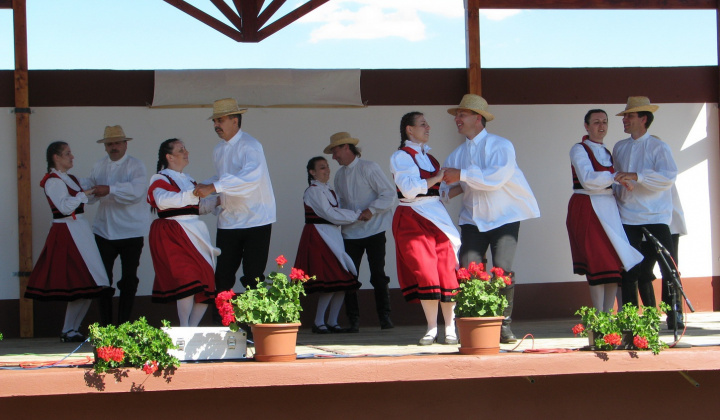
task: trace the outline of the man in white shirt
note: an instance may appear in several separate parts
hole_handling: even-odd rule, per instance
[[[213,156],[217,175],[197,185],[194,191],[195,195],[204,197],[217,192],[220,198],[216,242],[222,253],[218,256],[215,275],[216,291],[220,292],[232,289],[236,281],[236,273],[242,263],[243,274],[240,280],[245,289],[257,287],[257,279],[263,282],[269,251],[272,223],[276,222],[276,204],[262,145],[259,141],[241,129],[242,115],[248,109],[240,109],[235,99],[229,98],[215,101],[211,118],[215,131],[221,140],[214,148]],[[213,313],[217,322],[217,312]]]
[[[489,246],[492,256],[493,266],[501,268],[511,276],[512,284],[502,290],[509,304],[505,311],[501,334],[501,343],[513,343],[517,340],[510,328],[514,297],[515,278],[512,265],[517,244],[520,221],[540,217],[540,212],[536,200],[522,172],[516,162],[514,147],[508,139],[489,133],[485,128],[487,123],[495,118],[488,110],[488,105],[484,98],[473,94],[466,94],[458,106],[447,110],[454,117],[459,133],[466,137],[466,141],[452,152],[444,163],[445,173],[443,180],[449,188],[451,197],[459,193],[458,186],[463,190],[463,204],[459,217],[462,244],[459,253],[460,264],[467,268],[470,262],[483,262]]]
[[[117,321],[117,325],[131,320],[134,300],[139,282],[137,272],[144,242],[144,237],[148,232],[150,210],[146,201],[147,185],[146,168],[140,160],[126,154],[128,138],[120,125],[105,127],[104,137],[96,142],[103,143],[108,156],[101,159],[93,166],[89,179],[84,180],[84,187],[94,187],[94,196],[89,200],[89,204],[100,203],[92,226],[96,241],[111,285],[113,281],[113,268],[116,257],[120,257],[122,275],[116,286],[120,293]],[[101,324],[108,325],[113,323],[113,310],[112,297],[99,298]]]
[[[623,117],[624,132],[630,134],[629,138],[620,141],[614,146],[612,154],[616,171],[615,179],[618,183],[613,186],[617,200],[622,223],[630,243],[640,251],[645,228],[672,254],[676,254],[669,226],[672,220],[673,209],[672,188],[678,171],[669,146],[656,137],[649,135],[647,131],[654,119],[654,112],[660,107],[651,104],[646,96],[629,97],[625,110],[616,115]],[[622,291],[622,302],[638,305],[638,288],[643,289],[643,294],[650,296],[653,292],[652,281],[639,281],[640,265],[623,274]],[[677,321],[679,328],[682,323],[681,306],[677,312],[667,313],[668,327],[672,329]],[[672,285],[672,274],[661,265],[664,289]],[[662,294],[667,304],[672,305],[667,293]]]
[[[330,154],[341,166],[335,174],[334,185],[340,207],[363,212],[357,222],[342,226],[342,231],[346,253],[352,258],[358,272],[363,255],[366,251],[370,270],[370,281],[374,289],[376,308],[381,329],[389,329],[394,327],[390,317],[389,277],[385,273],[386,236],[385,231],[390,229],[392,221],[392,210],[396,201],[397,191],[377,163],[360,159],[360,149],[356,147],[359,141],[346,132],[339,132],[332,135],[330,144],[324,149],[324,154]],[[356,291],[347,291],[345,299],[346,313],[350,323],[349,332],[359,332],[359,306]]]

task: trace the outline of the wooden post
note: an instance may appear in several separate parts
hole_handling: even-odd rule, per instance
[[[480,56],[480,40],[479,17],[479,0],[465,0],[466,24],[467,67],[468,77],[468,93],[482,95]]]
[[[19,242],[19,287],[20,293],[19,300],[20,336],[24,338],[34,337],[33,320],[33,300],[23,298],[26,289],[29,275],[32,270],[32,238],[30,141],[29,120],[30,116],[28,86],[27,31],[26,0],[13,0],[14,37],[15,45],[15,70],[14,74],[15,88],[16,139],[17,147],[18,230]]]

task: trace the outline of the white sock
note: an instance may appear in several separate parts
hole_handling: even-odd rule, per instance
[[[179,318],[180,326],[183,327],[189,327],[189,322],[190,316],[193,309],[194,301],[194,296],[193,295],[177,300],[177,309]]]
[[[91,300],[89,299],[78,299],[67,303],[67,305],[64,323],[62,332],[65,333],[71,330],[79,331],[80,325],[90,306]],[[74,333],[69,335],[71,336],[78,335]]]
[[[438,305],[438,300],[420,300],[426,319],[427,324],[428,326],[426,334],[436,338],[437,335],[437,327]]]
[[[331,299],[330,304],[326,325],[331,326],[338,326],[338,318],[339,314],[344,302],[345,292],[341,291],[339,292],[334,292]]]
[[[324,317],[325,319],[325,313],[333,295],[333,293],[321,293],[319,296],[318,303],[315,320],[314,322],[316,326],[320,326],[325,324]]]
[[[189,319],[188,326],[193,327],[197,327],[201,321],[209,305],[205,303],[194,303]]]
[[[599,310],[604,312],[608,312],[613,309],[616,298],[617,297],[619,305],[621,302],[620,296],[618,293],[619,289],[616,283],[611,283],[607,284],[603,284],[591,286],[589,288],[592,302],[594,307]]]
[[[611,283],[603,285],[605,290],[604,293],[603,312],[610,312],[614,307],[615,302],[617,293],[620,289],[617,283]]]
[[[440,302],[440,305],[445,323],[445,335],[450,336],[457,337],[455,330],[455,318],[454,309],[457,302]]]

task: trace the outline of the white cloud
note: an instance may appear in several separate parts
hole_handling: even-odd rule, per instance
[[[319,27],[311,32],[311,43],[329,39],[376,39],[394,36],[404,38],[410,41],[420,41],[426,39],[426,27],[417,12],[427,13],[449,18],[463,17],[464,11],[463,0],[334,0],[303,17],[299,22],[312,23],[321,23]]]

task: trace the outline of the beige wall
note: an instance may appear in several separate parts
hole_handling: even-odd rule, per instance
[[[424,112],[431,127],[431,152],[441,161],[462,141],[445,106],[389,106],[358,109],[251,109],[244,117],[243,128],[263,143],[278,206],[278,222],[274,224],[268,268],[272,270],[274,257],[282,253],[293,262],[303,221],[302,193],[306,185],[305,165],[308,159],[320,154],[334,131],[347,131],[360,139],[364,158],[378,162],[388,175],[389,157],[399,144],[399,119],[406,112],[417,110]],[[514,141],[519,162],[540,204],[541,218],[522,223],[514,269],[519,283],[536,283],[582,281],[581,277],[573,275],[564,223],[571,186],[568,150],[583,135],[582,118],[589,108],[605,108],[612,115],[623,109],[624,104],[578,105],[490,106],[497,119],[489,123],[488,130]],[[42,248],[51,220],[46,201],[38,184],[45,170],[45,148],[53,140],[68,140],[75,156],[75,166],[71,172],[80,177],[87,175],[93,163],[104,155],[103,147],[94,141],[102,136],[104,125],[120,124],[134,140],[129,143],[128,153],[144,161],[150,174],[155,171],[158,145],[170,136],[183,139],[191,153],[187,173],[200,181],[212,175],[211,150],[218,140],[206,118],[211,114],[208,109],[163,110],[138,107],[65,107],[61,108],[35,108],[31,117],[33,226],[33,251],[35,261]],[[689,235],[681,239],[680,256],[683,277],[718,276],[719,230],[712,217],[720,204],[718,196],[718,141],[717,106],[713,104],[662,104],[650,132],[662,138],[672,149],[680,171],[677,183],[687,218]],[[15,138],[15,117],[5,108],[0,110],[0,140],[3,152],[0,156],[0,172],[6,181],[5,199],[0,204],[0,226],[5,239],[0,246],[0,299],[16,299],[18,295],[17,277],[12,274],[18,271]],[[153,273],[147,245],[141,259],[139,295],[150,295]],[[610,149],[617,140],[625,138],[619,117],[611,116],[607,145]],[[396,286],[393,236],[388,232],[387,271]],[[367,265],[363,263],[360,277],[365,287],[369,286]],[[210,216],[203,216],[214,238],[215,220]],[[457,221],[458,201],[449,205],[450,214]],[[90,205],[86,215],[92,219],[95,209]],[[333,172],[339,167],[330,161]],[[116,263],[116,279],[120,273]]]

